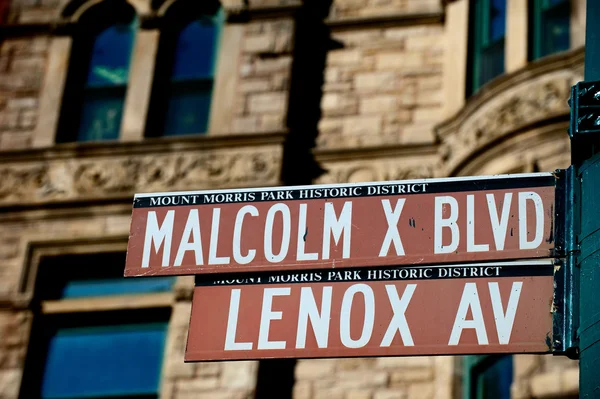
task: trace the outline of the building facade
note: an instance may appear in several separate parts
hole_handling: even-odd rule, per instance
[[[344,399],[449,398],[571,398],[578,394],[578,362],[553,356],[424,357],[204,363],[185,364],[183,360],[194,278],[188,277],[123,280],[122,276],[133,193],[400,179],[549,171],[569,165],[568,101],[570,86],[583,79],[585,0],[221,0],[5,0],[0,2],[0,219],[0,398],[247,398]]]

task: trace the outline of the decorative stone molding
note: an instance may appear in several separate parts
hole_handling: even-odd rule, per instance
[[[566,168],[570,163],[570,142],[566,132],[568,128],[568,120],[558,120],[539,127],[535,127],[503,139],[498,143],[472,158],[459,169],[456,174],[461,176],[486,175],[513,173],[528,173],[538,171],[550,172],[560,168]]]
[[[433,163],[429,164],[409,166],[405,164],[399,165],[392,161],[367,162],[332,164],[324,165],[328,172],[324,175],[317,179],[316,183],[321,184],[356,182],[379,181],[400,180],[417,179],[430,177],[434,177],[435,166]]]
[[[516,132],[559,118],[566,118],[569,111],[567,100],[570,94],[570,87],[577,81],[582,79],[583,52],[579,50],[540,60],[513,74],[505,75],[492,82],[469,100],[467,104],[454,118],[437,126],[437,136],[441,144],[439,150],[441,174],[446,175],[456,175],[474,155],[494,143]]]
[[[263,20],[273,18],[279,18],[291,16],[299,10],[303,4],[301,0],[261,0],[257,1],[247,0],[221,0],[221,4],[227,10],[227,22],[240,23],[259,20]]]
[[[333,0],[328,20],[332,22],[364,22],[368,24],[370,20],[376,20],[380,18],[390,17],[394,19],[402,19],[397,17],[416,15],[422,15],[438,13],[443,10],[439,0],[421,0],[415,1],[393,0],[382,2],[376,2],[365,0],[355,0],[351,1],[343,0]]]
[[[326,19],[325,24],[335,31],[353,30],[359,28],[375,27],[376,28],[409,26],[439,24],[443,22],[444,14],[440,11],[433,11],[429,12],[397,13],[379,15],[372,15],[356,17],[344,17],[340,18],[332,17]]]
[[[250,145],[249,141],[239,140],[240,147],[229,146],[221,147],[212,145],[202,148],[200,144],[210,140],[199,140],[195,142],[165,142],[161,145],[146,146],[139,144],[142,148],[112,143],[112,152],[106,144],[89,148],[81,154],[74,154],[70,145],[59,149],[40,151],[30,151],[17,162],[18,156],[4,157],[0,162],[0,206],[19,206],[70,201],[109,199],[125,199],[137,192],[208,189],[215,188],[257,186],[278,184],[282,154],[281,137],[274,136],[267,140],[259,140],[258,145]]]
[[[319,184],[397,180],[414,179],[432,177],[436,175],[437,146],[421,143],[418,145],[395,145],[365,148],[325,150],[321,149],[313,149],[314,158],[326,172],[314,182]]]

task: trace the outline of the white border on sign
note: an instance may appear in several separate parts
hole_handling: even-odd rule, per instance
[[[278,190],[283,191],[326,188],[339,188],[363,186],[368,185],[377,186],[395,184],[419,184],[430,183],[453,182],[503,179],[510,178],[515,179],[524,178],[547,177],[553,176],[553,172],[539,172],[535,173],[511,174],[504,174],[485,176],[474,176],[458,177],[405,180],[384,181],[353,183],[329,184],[294,186],[278,186],[254,188],[224,189],[203,190],[195,191],[160,192],[156,193],[140,193],[134,195],[134,199],[151,197],[181,195],[195,195],[220,193],[225,194],[229,193],[258,192]]]

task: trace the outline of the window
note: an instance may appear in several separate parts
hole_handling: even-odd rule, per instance
[[[108,397],[115,398],[158,399],[161,369],[170,308],[166,306],[129,309],[112,300],[134,295],[147,297],[166,291],[171,291],[174,278],[125,279],[121,278],[125,257],[123,253],[106,253],[92,255],[75,255],[47,258],[40,263],[36,286],[36,297],[41,309],[40,314],[35,316],[25,368],[21,397],[49,399],[92,399]]]
[[[530,34],[529,57],[531,61],[557,52],[568,50],[570,46],[570,0],[530,0],[530,4],[529,8],[530,12]]]
[[[161,33],[160,51],[158,59],[148,125],[148,136],[170,136],[206,133],[208,129],[215,65],[221,28],[224,16],[220,8],[215,7],[214,9],[190,10],[179,9],[171,11],[171,15],[166,17],[165,29]],[[201,15],[190,19],[189,15]]]
[[[464,356],[463,392],[463,399],[511,399],[510,390],[513,379],[513,358],[509,355],[485,355],[481,356]]]
[[[131,55],[137,23],[134,10],[124,2],[102,2],[87,12],[82,16],[75,33],[71,55],[70,68],[65,89],[65,94],[57,138],[58,142],[113,140],[118,138],[119,134],[126,93]]]
[[[43,326],[47,333],[45,337],[47,348],[46,360],[42,375],[40,395],[35,397],[46,399],[118,397],[123,398],[128,397],[137,398],[141,397],[154,398],[158,397],[160,375],[165,338],[167,330],[167,323],[128,322],[124,319],[128,316],[113,314],[113,323],[100,326],[89,321],[84,324],[80,319],[77,326],[61,326],[48,320]]]
[[[293,388],[295,380],[294,373],[295,373],[296,359],[268,359],[259,361],[259,366],[256,385],[255,399],[269,399],[271,398],[286,399],[293,397]]]
[[[471,3],[470,48],[470,77],[468,80],[468,95],[472,94],[477,91],[480,87],[492,79],[504,72],[504,59],[506,24],[506,0],[475,0]]]

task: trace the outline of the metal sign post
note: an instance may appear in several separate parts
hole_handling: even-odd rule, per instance
[[[571,123],[569,132],[571,136],[573,172],[575,179],[572,195],[575,199],[573,232],[575,245],[570,255],[576,265],[575,272],[579,272],[579,324],[577,342],[580,365],[580,398],[597,398],[600,394],[600,382],[598,371],[600,367],[600,211],[599,201],[600,193],[600,25],[597,20],[600,15],[600,2],[595,0],[587,0],[585,77],[585,81],[573,87],[571,101]]]

